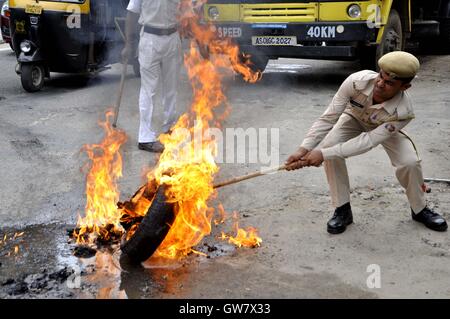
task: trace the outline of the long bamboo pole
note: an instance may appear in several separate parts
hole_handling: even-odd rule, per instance
[[[287,165],[283,165],[281,166],[261,171],[238,177],[233,178],[227,181],[222,182],[214,185],[213,187],[215,188],[219,188],[225,186],[237,183],[246,180],[265,175],[273,173],[284,170],[286,169]]]

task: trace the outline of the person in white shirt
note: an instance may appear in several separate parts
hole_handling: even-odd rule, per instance
[[[140,121],[138,144],[139,149],[152,152],[162,152],[165,148],[157,139],[158,135],[152,127],[152,119],[154,104],[153,100],[159,80],[163,81],[161,94],[164,111],[163,133],[167,133],[176,121],[177,86],[180,73],[181,59],[181,40],[177,28],[177,17],[180,0],[130,0],[127,8],[128,12],[126,22],[126,43],[122,54],[123,58],[128,57],[131,53],[133,46],[133,39],[137,38],[135,34],[139,24],[141,26],[139,46],[139,58],[141,78],[141,85],[139,101]]]

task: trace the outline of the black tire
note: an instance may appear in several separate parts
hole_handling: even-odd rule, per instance
[[[391,9],[387,23],[385,26],[383,35],[380,44],[375,47],[367,47],[362,50],[360,60],[363,68],[379,71],[378,60],[384,55],[390,52],[403,50],[405,46],[405,37],[402,30],[402,24],[400,16],[395,9]]]
[[[379,70],[378,64],[378,60],[384,55],[390,52],[403,50],[405,46],[405,38],[403,34],[402,28],[402,24],[400,16],[396,10],[392,9],[389,15],[388,21],[385,27],[384,33],[381,42],[378,46],[376,52],[375,58],[375,62],[376,70]]]
[[[134,263],[139,263],[150,258],[165,238],[175,217],[174,212],[174,203],[167,203],[165,193],[166,187],[162,186],[158,188],[158,189],[151,205],[147,213],[138,227],[136,231],[130,239],[122,244],[121,247],[122,252]]]
[[[39,64],[34,64],[31,63],[27,64],[21,64],[21,82],[23,87],[26,91],[31,93],[36,92],[41,90],[44,85],[45,74],[45,70],[43,66]]]
[[[269,57],[264,55],[258,55],[250,53],[250,57],[249,59],[251,63],[249,65],[251,69],[255,72],[264,72],[269,61]]]

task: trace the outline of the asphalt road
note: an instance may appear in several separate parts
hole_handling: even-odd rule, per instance
[[[204,242],[219,247],[220,253],[209,258],[193,256],[175,267],[163,269],[135,269],[127,273],[109,269],[109,275],[100,282],[82,277],[82,289],[72,289],[61,283],[46,289],[10,294],[8,285],[0,286],[0,295],[7,298],[42,297],[80,298],[104,296],[108,297],[151,298],[376,298],[381,297],[450,298],[450,241],[448,233],[435,233],[410,220],[406,197],[395,178],[388,159],[380,147],[368,153],[348,160],[352,187],[352,200],[355,222],[343,235],[331,236],[326,231],[326,223],[332,212],[325,176],[322,169],[312,168],[270,175],[224,188],[219,193],[217,201],[221,201],[228,212],[240,211],[243,226],[250,225],[257,227],[263,240],[262,247],[255,249],[236,249],[229,245],[217,243],[215,236],[220,234],[221,228],[216,229]],[[53,271],[65,266],[86,268],[93,260],[81,262],[72,256],[65,232],[66,225],[72,225],[84,208],[84,174],[81,169],[87,158],[80,152],[83,144],[99,142],[103,133],[97,122],[115,99],[121,70],[117,65],[86,83],[74,76],[53,74],[43,91],[33,94],[25,93],[14,70],[15,56],[2,44],[0,51],[0,144],[1,151],[0,236],[25,230],[22,240],[16,241],[20,249],[17,256],[6,256],[16,244],[0,245],[0,280],[41,273],[44,268]],[[339,86],[348,74],[359,70],[358,63],[306,60],[282,60],[271,62],[261,81],[252,85],[228,76],[225,81],[232,112],[224,124],[224,128],[277,128],[280,135],[280,163],[296,149],[313,121],[321,114]],[[450,178],[450,92],[450,55],[420,56],[423,67],[411,90],[417,118],[406,128],[419,148],[426,177]],[[129,139],[124,148],[124,176],[120,182],[121,199],[128,199],[141,184],[143,169],[156,163],[155,155],[137,150],[136,139],[139,116],[137,105],[139,82],[130,68],[118,125],[128,133]],[[444,184],[430,184],[432,191],[428,197],[430,205],[450,219],[450,187]],[[261,164],[221,163],[220,180],[258,170]],[[180,80],[178,112],[183,113],[189,105],[192,92],[184,71]],[[380,266],[382,287],[372,287],[366,283],[372,271],[371,265]],[[156,122],[161,118],[161,112],[157,111]]]

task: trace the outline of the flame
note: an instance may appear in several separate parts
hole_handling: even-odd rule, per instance
[[[226,115],[229,109],[222,85],[225,70],[236,70],[242,74],[246,81],[255,82],[261,77],[260,73],[253,72],[248,65],[242,62],[238,46],[232,43],[230,39],[220,39],[211,25],[202,25],[192,7],[192,0],[182,0],[181,5],[182,15],[180,19],[181,26],[192,38],[189,51],[185,54],[184,61],[193,91],[193,100],[190,112],[182,116],[172,129],[172,133],[162,135],[160,139],[166,148],[161,156],[157,167],[148,174],[149,181],[155,180],[158,185],[164,184],[168,185],[166,193],[167,200],[175,204],[175,219],[165,239],[154,254],[155,258],[162,257],[172,259],[180,258],[192,252],[199,253],[192,249],[207,235],[211,234],[211,224],[215,209],[208,207],[207,201],[216,195],[212,182],[214,176],[219,170],[214,160],[217,150],[216,140],[204,133],[213,125],[220,125],[219,119],[215,114],[220,106],[225,106],[226,110],[222,116]],[[205,58],[205,53],[200,51],[207,46],[212,54]]]
[[[217,225],[224,223],[225,221],[228,217],[222,204],[220,203],[218,206],[218,213],[220,218],[218,218],[214,220],[214,224]]]
[[[25,232],[16,232],[12,237],[11,235],[8,239],[8,234],[5,233],[2,239],[0,239],[0,246],[6,246],[8,241],[8,240],[12,242],[19,238],[23,236]],[[20,248],[19,250],[19,245],[15,245],[13,249],[13,251],[9,251],[6,255],[8,257],[12,255],[18,255]]]
[[[23,236],[24,234],[24,232],[16,233],[18,232],[16,232],[13,237],[12,240],[16,240],[15,239]]]
[[[233,228],[236,233],[235,237],[226,234],[222,232],[220,239],[224,240],[228,240],[228,242],[233,244],[239,247],[248,247],[252,248],[259,247],[262,241],[262,240],[258,235],[258,230],[255,228],[250,226],[245,230],[239,227],[238,216],[235,211],[233,215],[234,224]]]
[[[7,235],[6,233],[1,241],[0,239],[0,245],[6,245],[7,239]]]
[[[219,37],[213,25],[200,23],[200,19],[193,6],[192,0],[182,0],[180,5],[182,14],[179,18],[182,31],[191,37],[190,50],[184,55],[184,62],[193,91],[193,99],[190,111],[182,115],[169,134],[160,135],[160,141],[166,146],[157,165],[146,174],[147,183],[138,190],[131,200],[117,208],[116,204],[119,198],[116,181],[121,175],[122,162],[119,149],[126,140],[126,135],[122,132],[111,128],[108,121],[99,123],[105,129],[105,137],[100,144],[89,145],[84,147],[91,161],[91,165],[87,180],[86,191],[87,197],[86,216],[78,221],[79,230],[75,235],[79,244],[87,240],[91,242],[97,236],[108,237],[112,232],[123,233],[120,222],[132,222],[146,214],[158,187],[163,184],[167,185],[166,196],[168,202],[174,203],[175,219],[166,237],[152,257],[159,259],[179,259],[190,253],[203,254],[192,249],[210,232],[215,209],[208,206],[208,200],[217,196],[212,183],[219,169],[214,160],[217,150],[217,144],[213,137],[205,133],[211,127],[220,127],[220,122],[229,114],[230,108],[223,90],[222,81],[224,76],[234,71],[240,73],[246,81],[253,83],[261,79],[261,73],[252,71],[247,57],[240,55],[239,47],[228,38],[223,39]],[[248,246],[247,242],[254,240],[254,231],[238,230],[238,235],[234,240],[243,242],[240,246]],[[223,222],[226,217],[223,207],[219,206],[219,218],[215,222]],[[127,230],[127,239],[131,237],[138,226],[137,222]],[[197,5],[202,5],[207,0],[200,0]],[[113,114],[109,111],[107,118]],[[223,107],[223,113],[218,112]]]
[[[99,124],[104,130],[105,135],[101,143],[97,144],[85,145],[83,148],[90,160],[90,164],[89,171],[87,175],[86,190],[87,201],[85,209],[85,217],[79,216],[77,225],[77,229],[74,234],[77,239],[77,243],[92,243],[95,238],[99,236],[107,239],[111,233],[122,232],[120,223],[121,213],[116,206],[119,199],[119,193],[117,185],[117,181],[122,175],[122,158],[119,151],[121,146],[126,142],[127,138],[126,134],[122,130],[114,129],[111,125],[110,120],[114,115],[113,111],[109,110],[106,113],[106,118],[105,122],[99,121]]]

